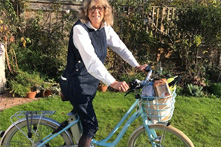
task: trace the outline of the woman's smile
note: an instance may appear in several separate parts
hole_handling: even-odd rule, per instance
[[[101,25],[104,17],[104,8],[101,6],[93,6],[89,8],[88,15],[90,21],[93,27],[97,29],[100,28]]]

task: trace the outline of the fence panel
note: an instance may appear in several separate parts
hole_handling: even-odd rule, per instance
[[[59,11],[63,11],[65,12],[67,10],[73,10],[77,11],[78,9],[82,4],[82,1],[84,0],[28,0],[26,3],[26,11],[39,11],[37,10],[45,11],[49,11],[53,10],[53,6],[58,5],[60,5]]]
[[[156,6],[152,6],[151,9],[149,16],[145,19],[147,19],[148,26],[147,24],[147,32],[152,31],[153,31],[153,34],[156,34],[157,30],[158,31],[164,34],[168,34],[169,33],[169,29],[165,27],[165,23],[170,23],[174,18],[175,20],[176,14],[176,8],[174,7],[164,7]]]
[[[82,5],[83,0],[27,0],[25,10],[23,14],[25,19],[31,18],[35,17],[35,13],[38,11],[42,11],[45,15],[45,21],[49,21],[47,23],[50,23],[49,20],[53,20],[58,21],[62,20],[62,13],[67,13],[71,11],[78,11],[79,9]],[[148,15],[145,15],[146,12],[143,12],[144,14],[142,19],[145,21],[146,19],[147,26],[146,30],[148,31],[146,32],[152,31],[154,35],[158,33],[155,32],[159,31],[166,34],[170,31],[167,29],[165,29],[164,22],[166,21],[170,21],[175,18],[176,8],[174,7],[170,7],[150,6],[150,11]],[[126,15],[133,11],[134,7],[129,4],[131,2],[138,2],[138,4],[140,4],[141,9],[146,10],[148,6],[148,0],[118,0],[118,6],[121,9],[115,10],[115,14],[122,13]],[[56,8],[57,9],[56,11],[60,13],[54,14],[50,13]],[[117,11],[121,11],[122,12],[117,12]]]

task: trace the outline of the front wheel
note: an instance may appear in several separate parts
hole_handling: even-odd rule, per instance
[[[156,134],[156,137],[154,137],[153,145],[151,145],[151,142],[145,129],[143,126],[138,127],[132,134],[130,138],[128,143],[128,147],[149,147],[153,146],[160,147],[194,147],[194,146],[191,140],[181,131],[171,126],[167,126],[159,124],[155,124],[153,125],[149,125],[149,127],[154,134]],[[153,136],[155,135],[150,135]]]
[[[40,144],[41,143],[40,140],[41,140],[52,132],[59,127],[59,124],[56,123],[43,118],[41,120],[33,118],[32,123],[31,129],[32,135],[29,139],[27,136],[28,132],[28,129],[26,120],[24,120],[16,124],[16,126],[14,125],[7,133],[3,140],[2,145],[4,147],[34,147]],[[61,134],[50,141],[46,144],[45,143],[44,147],[54,147],[67,145],[71,145],[72,143],[72,141],[68,132],[62,132]]]

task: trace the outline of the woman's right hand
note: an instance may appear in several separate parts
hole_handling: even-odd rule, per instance
[[[121,92],[125,92],[129,89],[129,85],[124,81],[122,82],[116,81],[110,85],[111,87],[115,89],[120,91]]]

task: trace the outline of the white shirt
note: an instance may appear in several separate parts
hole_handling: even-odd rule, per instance
[[[76,48],[78,49],[86,68],[89,73],[93,76],[101,81],[108,86],[117,80],[109,73],[104,65],[97,56],[92,45],[91,40],[87,31],[80,25],[75,25],[73,29],[73,41]],[[106,34],[107,46],[110,48],[119,55],[121,56],[121,58],[131,65],[133,67],[135,67],[139,65],[136,60],[132,54],[128,49],[125,44],[121,41],[119,37],[116,33],[111,26],[107,26],[106,23],[104,26]],[[91,24],[89,21],[87,24],[86,22],[87,27],[96,30]]]

